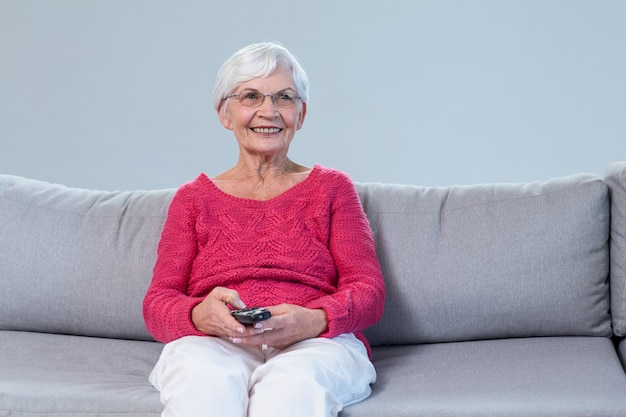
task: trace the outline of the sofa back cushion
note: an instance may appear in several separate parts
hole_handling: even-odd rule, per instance
[[[456,186],[436,188],[382,184],[356,184],[373,230],[387,288],[384,318],[365,332],[372,345],[427,343],[514,337],[571,335],[608,336],[612,333],[609,312],[608,263],[609,204],[606,184],[594,175],[580,174],[539,183]]]
[[[150,281],[161,229],[173,191],[103,192],[69,188],[14,176],[0,175],[0,329],[20,330],[132,339],[152,339],[145,328],[142,315],[142,301]]]
[[[458,186],[441,188],[359,183],[357,187],[373,230],[387,287],[385,314],[382,321],[365,332],[374,345],[438,342],[507,337],[574,335],[611,335],[608,311],[608,260],[609,204],[606,184],[594,176],[582,174],[541,183]],[[143,323],[142,301],[150,281],[162,225],[174,190],[108,192],[77,189],[6,175],[0,177],[0,329],[34,331],[132,339],[152,340]]]
[[[607,166],[605,172],[605,180],[610,190],[611,202],[610,258],[610,276],[612,316],[614,333],[621,337],[626,336],[626,162],[614,162]]]

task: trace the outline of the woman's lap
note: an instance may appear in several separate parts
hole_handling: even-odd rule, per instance
[[[365,399],[370,393],[370,385],[376,378],[374,369],[369,360],[364,345],[350,333],[333,339],[317,338],[303,341],[281,350],[271,348],[267,351],[235,345],[228,341],[217,338],[192,336],[183,338],[166,345],[161,356],[150,377],[151,383],[161,391],[161,399],[165,406],[164,416],[190,416],[211,415],[249,417],[268,415],[334,416],[345,406]]]

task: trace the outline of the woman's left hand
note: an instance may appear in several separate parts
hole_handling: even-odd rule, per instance
[[[235,343],[247,346],[284,348],[300,341],[316,337],[327,330],[327,320],[325,312],[320,309],[310,309],[291,304],[283,304],[279,305],[267,307],[270,311],[272,315],[269,319],[259,322],[254,325],[257,329],[263,329],[262,333],[249,336],[230,338]]]

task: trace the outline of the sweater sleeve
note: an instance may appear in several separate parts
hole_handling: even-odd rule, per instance
[[[197,205],[195,201],[192,183],[181,186],[170,203],[158,247],[157,259],[153,272],[153,278],[143,302],[143,314],[147,329],[156,340],[166,343],[188,335],[204,335],[196,329],[191,320],[191,310],[203,299],[187,296],[187,287],[192,265],[197,254],[196,233],[195,224],[198,212]]]
[[[382,273],[376,254],[374,241],[369,223],[364,212],[355,187],[351,180],[342,174],[339,177],[330,214],[330,248],[335,261],[338,277],[336,292],[311,301],[306,307],[323,309],[328,317],[328,331],[320,336],[332,338],[341,334],[361,331],[380,320],[384,309],[385,288]]]

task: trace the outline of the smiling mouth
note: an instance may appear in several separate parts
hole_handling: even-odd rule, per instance
[[[279,128],[252,128],[250,129],[256,133],[265,134],[274,134],[279,132],[283,129]]]

